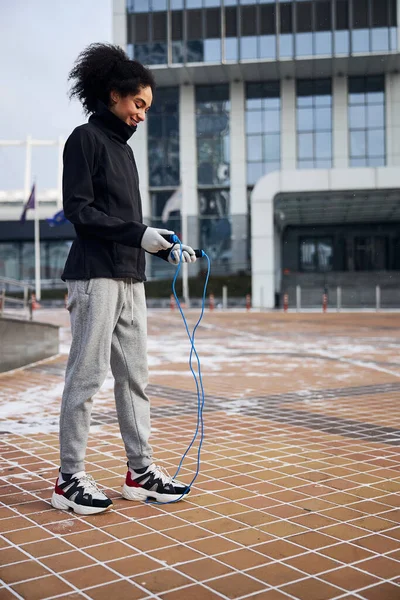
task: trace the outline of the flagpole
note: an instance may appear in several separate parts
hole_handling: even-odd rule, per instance
[[[40,229],[39,212],[39,208],[38,193],[35,197],[34,222],[34,232],[35,254],[35,288],[36,298],[38,301],[41,299],[41,295],[40,262]]]
[[[26,148],[25,169],[24,192],[25,199],[24,202],[28,202],[27,201],[30,195],[31,187],[31,162],[32,142],[31,137],[29,134],[26,139]]]
[[[40,300],[41,295],[40,282],[40,249],[39,226],[39,217],[38,200],[37,195],[35,195],[34,222],[34,243],[35,265],[35,291],[37,300]],[[26,149],[25,172],[25,198],[29,198],[30,194],[30,189],[32,176],[31,171],[32,143],[31,135],[28,135],[26,139]]]

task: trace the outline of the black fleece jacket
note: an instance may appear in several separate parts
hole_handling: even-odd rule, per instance
[[[90,117],[88,123],[76,128],[67,140],[64,151],[63,192],[63,205],[66,218],[74,225],[77,236],[71,247],[62,276],[63,280],[73,279],[108,278],[131,278],[137,281],[145,281],[145,254],[140,244],[146,227],[142,221],[142,208],[140,195],[138,174],[133,153],[127,142],[137,128],[128,125],[107,109],[105,105],[101,105],[98,111]]]

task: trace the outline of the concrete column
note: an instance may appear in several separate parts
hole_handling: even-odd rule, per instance
[[[296,127],[296,96],[295,81],[291,79],[289,80],[282,80],[281,85],[281,170],[288,170],[296,169],[297,165],[297,150]]]
[[[182,85],[180,88],[180,108],[179,112],[180,124],[180,168],[182,196],[182,207],[181,211],[183,219],[187,215],[187,230],[185,230],[185,225],[182,221],[182,236],[187,232],[187,239],[181,240],[185,243],[189,243],[194,247],[198,247],[198,209],[197,186],[197,159],[196,136],[195,95],[195,90],[193,85]]]
[[[347,78],[343,77],[333,77],[332,102],[333,151],[333,168],[347,168],[349,165],[349,151],[348,118],[348,105],[347,82]]]
[[[275,305],[276,266],[273,214],[273,198],[264,199],[255,193],[255,187],[252,193],[252,234],[251,245],[252,267],[252,302],[254,307],[272,309]]]
[[[387,166],[400,166],[400,74],[395,74],[387,73],[385,77],[385,90],[386,112],[386,144]]]
[[[133,150],[139,175],[139,182],[142,204],[144,223],[150,224],[149,218],[152,216],[150,203],[149,190],[148,149],[147,121],[138,125],[137,130],[130,140],[129,143]]]
[[[282,283],[282,233],[281,226],[274,224],[274,257],[275,275],[274,279],[275,285],[275,291],[280,293],[283,290],[281,289]]]
[[[112,36],[113,43],[122,47],[125,48],[127,43],[127,23],[126,4],[125,0],[113,0],[113,9]]]
[[[400,48],[400,28],[398,25],[397,28],[397,48]],[[400,0],[397,0],[396,13],[397,16],[400,15]]]
[[[232,266],[236,271],[245,269],[247,265],[246,254],[246,241],[248,236],[247,225],[247,188],[246,155],[245,110],[245,86],[243,81],[238,82],[232,82],[230,86],[230,99],[231,103],[230,120],[230,212],[232,219]]]

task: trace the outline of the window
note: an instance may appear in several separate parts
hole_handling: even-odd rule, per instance
[[[169,88],[158,88],[155,100],[148,114],[148,148],[149,182],[149,186],[178,186],[180,177],[179,170],[179,90],[176,86]]]
[[[331,80],[325,79],[323,80],[297,80],[297,87],[297,162],[298,168],[331,168],[332,164],[332,105]]]
[[[387,269],[388,251],[387,253],[388,241],[387,236],[358,236],[354,238],[354,263],[356,271],[366,271],[383,270]]]
[[[248,83],[246,89],[246,130],[247,152],[247,184],[253,186],[261,176],[280,169],[280,156],[281,114],[280,87],[279,82],[262,82],[260,83]]]
[[[231,237],[232,226],[230,216],[230,195],[228,189],[201,189],[199,192],[199,223],[200,247],[205,248],[213,264],[214,273],[225,273],[231,268],[234,257],[232,256]]]
[[[163,64],[167,62],[167,43],[171,44],[170,53],[173,63],[210,62],[268,59],[316,56],[337,56],[371,52],[384,53],[397,50],[397,0],[223,0],[132,0],[127,0],[128,26],[128,44],[130,55],[147,64]],[[167,25],[170,16],[170,33]]]
[[[229,86],[224,84],[213,86],[196,86],[196,119],[197,143],[198,184],[203,185],[229,185],[230,149],[229,115],[230,111],[229,94]]]
[[[35,278],[35,255],[33,242],[8,242],[6,243],[0,243],[0,275],[18,280],[23,279],[33,281]],[[53,241],[41,241],[40,249],[41,279],[59,279],[63,270],[72,242],[71,240]]]
[[[15,279],[20,279],[19,243],[0,243],[0,275],[4,277]]]
[[[312,238],[300,238],[300,270],[310,272],[322,272],[331,271],[333,266],[333,239],[330,237],[314,237]]]
[[[386,165],[385,136],[385,101],[384,76],[371,76],[369,77],[357,77],[349,78],[348,113],[350,145],[350,164],[355,167],[382,166]]]

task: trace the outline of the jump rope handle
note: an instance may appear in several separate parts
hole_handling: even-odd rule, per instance
[[[180,243],[180,241],[177,235],[175,234],[166,234],[161,236],[171,244]],[[204,251],[200,249],[196,249],[194,250],[196,258],[200,258],[204,256]]]

